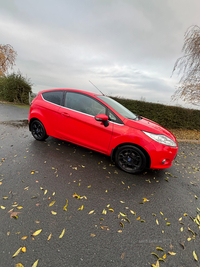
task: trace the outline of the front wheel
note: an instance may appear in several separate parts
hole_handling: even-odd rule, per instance
[[[46,131],[43,124],[38,120],[34,120],[31,124],[31,132],[34,138],[39,141],[43,141],[49,136],[46,133]]]
[[[134,174],[141,172],[145,169],[147,161],[145,155],[142,150],[137,147],[133,145],[125,145],[118,148],[115,154],[115,161],[118,167],[122,169],[123,171]]]

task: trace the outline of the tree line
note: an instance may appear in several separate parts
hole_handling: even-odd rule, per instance
[[[32,89],[31,87],[32,85],[29,79],[23,76],[19,70],[17,73],[14,73],[8,74],[8,70],[13,68],[17,56],[17,52],[14,50],[12,46],[8,44],[4,45],[0,45],[0,100],[1,100],[20,103],[29,104],[29,93],[32,93]]]

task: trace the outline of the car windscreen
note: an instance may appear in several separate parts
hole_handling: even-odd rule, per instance
[[[133,113],[122,105],[116,101],[111,98],[110,98],[106,96],[100,96],[102,95],[98,96],[100,95],[96,96],[97,97],[103,101],[116,111],[118,113],[122,116],[128,119],[132,119],[133,120],[137,119],[137,115]]]

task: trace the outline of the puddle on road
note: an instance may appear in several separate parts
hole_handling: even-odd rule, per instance
[[[12,126],[17,127],[24,127],[28,126],[28,120],[9,120],[11,121],[6,121],[0,122],[0,124]]]

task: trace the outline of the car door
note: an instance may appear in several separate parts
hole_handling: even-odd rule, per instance
[[[57,128],[58,134],[61,138],[75,143],[95,150],[106,154],[108,150],[112,135],[113,125],[111,122],[106,128],[102,121],[96,121],[94,117],[98,114],[106,114],[107,108],[101,103],[97,100],[92,97],[82,93],[73,92],[67,91],[66,96],[64,107],[60,107],[59,112],[59,117],[58,124]]]

